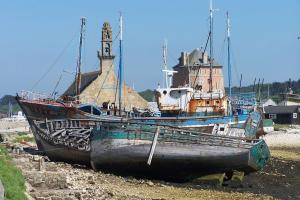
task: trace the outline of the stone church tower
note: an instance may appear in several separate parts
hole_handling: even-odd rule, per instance
[[[107,71],[113,65],[113,61],[115,57],[112,52],[112,29],[109,23],[107,22],[106,21],[103,25],[102,32],[101,49],[100,53],[98,50],[98,57],[100,61],[100,73],[102,73],[102,71]]]
[[[105,102],[110,104],[115,102],[115,105],[119,105],[118,100],[118,91],[117,78],[115,73],[113,49],[112,48],[113,43],[112,38],[112,29],[109,23],[105,22],[102,28],[102,32],[101,49],[98,53],[98,57],[100,61],[100,67],[99,71],[90,72],[82,74],[81,79],[81,91],[79,99],[83,103],[95,103],[100,106]],[[147,108],[148,104],[146,100],[141,97],[138,93],[131,88],[125,83],[123,84],[122,103],[126,110],[130,110],[134,107],[139,108]],[[74,82],[67,90],[64,95],[74,96]]]

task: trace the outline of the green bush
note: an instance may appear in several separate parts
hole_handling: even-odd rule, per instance
[[[28,132],[18,132],[17,134],[20,136],[27,135],[28,135]]]

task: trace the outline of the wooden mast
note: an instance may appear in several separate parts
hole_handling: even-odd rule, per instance
[[[213,7],[212,0],[210,0],[210,63],[209,80],[209,92],[212,92],[213,88],[212,83],[212,77],[213,63],[214,59],[213,58],[213,10],[214,12]]]
[[[77,102],[79,102],[79,98],[81,85],[81,67],[82,47],[84,34],[86,22],[86,18],[82,17],[84,18],[81,18],[81,28],[80,35],[79,48],[79,52],[77,64],[76,73],[76,98]]]

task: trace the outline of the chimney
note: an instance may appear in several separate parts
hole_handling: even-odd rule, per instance
[[[187,64],[187,53],[185,52],[181,52],[180,63],[183,67],[184,66]]]
[[[208,64],[208,54],[203,52],[202,59],[203,57],[203,64]]]

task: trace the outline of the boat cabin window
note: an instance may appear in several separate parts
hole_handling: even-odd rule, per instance
[[[163,94],[166,95],[167,93],[166,89],[165,91],[164,89]]]
[[[97,108],[93,106],[90,105],[86,105],[79,108],[80,111],[81,109],[81,111],[95,115],[101,115],[101,111]]]

